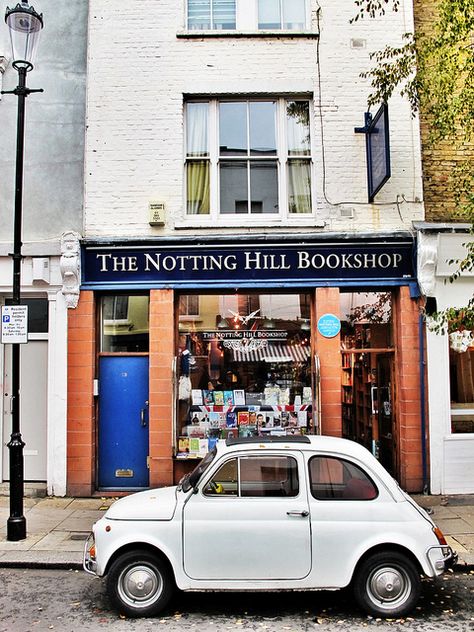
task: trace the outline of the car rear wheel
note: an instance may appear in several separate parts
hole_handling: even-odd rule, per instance
[[[421,587],[421,581],[420,576],[413,562],[406,556],[398,552],[376,553],[364,561],[359,568],[354,579],[353,588],[355,597],[361,608],[369,614],[376,616],[389,617],[398,617],[407,615],[415,606],[419,598]]]
[[[112,603],[116,609],[130,617],[143,617],[154,616],[164,609],[172,596],[174,588],[174,583],[167,565],[159,558],[147,551],[136,550],[125,553],[113,562],[107,577],[107,592]]]

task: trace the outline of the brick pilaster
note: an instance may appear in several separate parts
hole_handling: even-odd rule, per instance
[[[172,424],[174,403],[173,398],[173,373],[172,369],[174,354],[174,294],[172,290],[151,290],[150,295],[150,379],[149,402],[150,424],[150,486],[163,486],[173,484],[173,460],[172,456],[173,434]]]
[[[90,496],[94,490],[95,484],[95,409],[93,393],[93,383],[95,368],[95,308],[93,292],[82,290],[77,308],[68,312],[68,375],[67,379],[68,399],[67,428],[67,494],[73,496]]]
[[[422,469],[421,432],[420,356],[419,339],[419,311],[418,302],[410,298],[408,287],[401,287],[399,292],[394,301],[394,319],[396,354],[395,370],[397,387],[395,401],[398,433],[394,427],[394,436],[398,436],[397,454],[400,483],[405,490],[412,492],[418,492],[422,490],[423,475]]]
[[[321,427],[323,435],[342,436],[341,381],[341,368],[340,335],[330,338],[323,337],[315,328],[313,335],[315,352],[319,355],[321,367]],[[330,313],[340,317],[340,303],[339,288],[316,288],[316,323],[323,314]]]

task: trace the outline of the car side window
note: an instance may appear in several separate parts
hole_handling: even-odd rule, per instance
[[[250,456],[231,459],[227,461],[219,468],[206,485],[203,491],[204,495],[211,496],[229,495],[244,497],[293,497],[298,495],[299,491],[298,466],[295,458],[287,456]]]
[[[318,500],[374,500],[378,495],[378,489],[370,478],[360,467],[349,461],[335,457],[314,456],[309,463],[310,484],[312,496]]]

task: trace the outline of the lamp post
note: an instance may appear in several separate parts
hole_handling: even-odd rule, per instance
[[[18,84],[14,91],[2,91],[2,94],[15,94],[18,98],[16,159],[15,199],[14,214],[14,237],[12,258],[13,262],[13,293],[12,304],[16,306],[20,305],[21,293],[21,255],[23,178],[25,107],[25,97],[34,92],[42,92],[42,90],[33,90],[26,87],[26,75],[33,67],[33,60],[43,23],[42,14],[37,13],[27,0],[23,0],[11,9],[7,7],[4,20],[9,28],[12,51],[12,65],[18,73]],[[7,539],[11,541],[26,539],[26,520],[23,514],[24,473],[23,454],[24,442],[20,430],[20,344],[15,342],[12,346],[12,402],[11,406],[12,428],[11,438],[8,444],[10,471],[10,516],[7,522]]]

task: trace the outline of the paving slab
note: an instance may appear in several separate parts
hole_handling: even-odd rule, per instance
[[[441,519],[436,521],[437,526],[439,527],[444,534],[456,535],[459,534],[467,534],[472,531],[472,527],[465,521],[460,518],[454,518],[452,519]]]
[[[57,524],[58,525],[54,528],[62,531],[83,531],[88,532],[91,530],[92,524],[98,520],[103,514],[102,512],[87,510],[78,510],[73,512],[63,520]]]
[[[30,549],[34,552],[43,551],[72,552],[81,552],[84,550],[85,540],[71,540],[71,533],[66,531],[53,531],[42,538]]]

